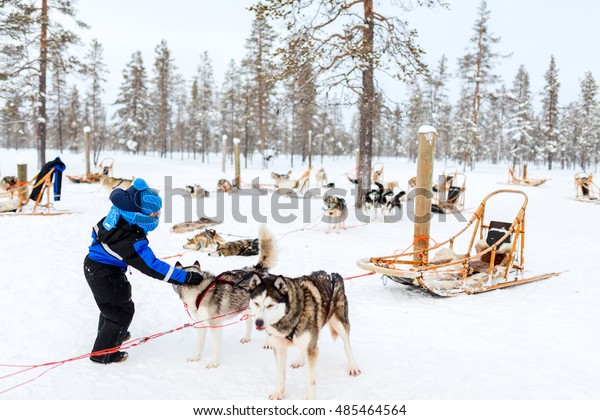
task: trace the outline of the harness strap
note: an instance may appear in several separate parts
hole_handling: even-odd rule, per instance
[[[327,314],[328,316],[331,308],[331,304],[333,300],[333,293],[335,285],[335,282],[333,278],[332,274],[329,274],[330,286],[330,295],[328,304],[327,309]],[[293,337],[295,334],[298,327],[298,323],[285,338],[290,341],[293,341]]]

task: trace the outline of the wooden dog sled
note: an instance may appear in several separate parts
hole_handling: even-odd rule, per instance
[[[38,180],[39,174],[34,177],[30,182],[19,182],[9,188],[7,192],[0,194],[0,198],[9,198],[9,200],[0,203],[0,216],[18,216],[22,215],[37,216],[48,216],[66,214],[72,213],[69,211],[58,211],[53,209],[50,200],[50,192],[52,189],[52,178],[56,169],[53,168]],[[25,211],[25,207],[30,200],[30,195],[35,188],[39,190],[33,203],[33,209]],[[42,204],[42,197],[46,195],[46,203]]]
[[[587,202],[592,202],[599,203],[600,195],[600,189],[593,181],[593,175],[580,172],[575,175],[576,193],[576,200]]]
[[[474,294],[545,279],[555,276],[561,273],[552,273],[529,277],[524,276],[525,215],[528,199],[526,194],[521,191],[511,190],[498,190],[485,197],[466,226],[451,238],[422,250],[381,257],[364,258],[358,261],[357,265],[365,270],[377,272],[397,282],[423,288],[437,296],[448,297],[464,294]],[[522,196],[522,204],[512,222],[486,221],[485,214],[487,201],[493,197],[514,194]],[[456,252],[454,246],[459,238],[468,239],[468,245],[464,254]],[[436,251],[434,258],[428,257]],[[421,238],[415,238],[415,242]]]
[[[527,165],[523,165],[522,177],[518,175],[514,167],[508,169],[509,177],[508,183],[512,185],[531,186],[537,186],[541,185],[549,179],[535,179],[527,177]]]

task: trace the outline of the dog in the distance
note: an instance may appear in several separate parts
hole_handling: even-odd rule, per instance
[[[284,399],[287,348],[292,345],[300,348],[300,356],[290,367],[295,368],[303,366],[307,360],[309,366],[307,399],[316,399],[316,381],[319,333],[326,324],[330,326],[333,337],[339,336],[343,342],[348,364],[348,374],[357,377],[361,372],[354,358],[349,340],[350,324],[348,314],[348,303],[344,289],[344,281],[338,273],[329,274],[323,271],[318,271],[308,275],[296,278],[291,278],[264,273],[256,273],[252,275],[249,284],[251,307],[254,314],[256,329],[265,330],[269,335],[269,341],[274,348],[277,373],[277,379],[275,391],[268,398],[274,400]]]
[[[374,218],[377,219],[378,217],[378,209],[382,208],[385,200],[386,200],[386,196],[393,195],[393,192],[385,190],[383,184],[377,182],[373,182],[378,188],[373,188],[365,193],[365,208],[368,213],[374,213]]]
[[[327,175],[324,168],[322,166],[316,173],[315,175],[317,183],[319,186],[324,187],[328,186],[329,182],[328,181]]]
[[[232,190],[232,186],[230,182],[228,180],[224,179],[220,179],[217,184],[217,191],[224,192],[228,192]]]
[[[289,181],[290,180],[290,176],[292,172],[291,170],[286,174],[280,174],[273,172],[271,174],[271,178],[278,184],[281,182]]]
[[[214,251],[209,252],[209,256],[253,256],[259,254],[259,239],[258,238],[254,239],[245,239],[241,240],[218,243]]]
[[[401,191],[395,195],[392,193],[388,194],[384,194],[383,198],[383,202],[382,206],[385,213],[389,214],[393,213],[396,208],[399,214],[403,213],[402,212],[402,200],[401,202],[402,197],[406,195],[405,191]]]
[[[259,231],[260,252],[258,261],[256,265],[242,269],[229,271],[216,276],[210,272],[202,271],[198,262],[191,266],[184,267],[178,262],[175,267],[188,271],[194,271],[203,275],[203,281],[197,285],[173,285],[175,290],[185,305],[191,317],[197,322],[202,321],[197,329],[197,345],[195,353],[187,360],[191,362],[201,360],[207,328],[212,330],[212,359],[206,364],[206,368],[214,368],[220,364],[221,346],[221,326],[225,323],[237,318],[240,320],[245,319],[246,331],[240,342],[245,344],[251,340],[252,320],[249,316],[249,281],[251,274],[261,274],[273,266],[276,259],[273,238],[267,229],[263,227]],[[266,343],[265,348],[270,348]]]
[[[226,242],[215,230],[211,229],[205,229],[204,231],[197,234],[186,243],[182,248],[186,249],[201,251],[206,252],[211,252],[217,249],[218,245]]]
[[[202,186],[198,184],[193,184],[195,185],[186,185],[185,188],[191,195],[193,197],[208,197],[209,193],[209,192],[205,190]]]
[[[103,187],[109,191],[111,191],[117,188],[120,188],[124,190],[128,189],[132,185],[135,178],[130,179],[122,178],[117,178],[108,176],[104,174],[100,176],[100,182]]]
[[[325,205],[325,216],[327,217],[328,227],[326,233],[330,233],[332,226],[334,231],[339,234],[341,228],[346,230],[345,221],[348,215],[348,209],[344,198],[333,194],[327,195],[327,194],[323,196],[323,201]]]
[[[0,181],[0,187],[5,191],[9,191],[9,189],[16,185],[18,181],[17,177],[13,176],[4,176]]]

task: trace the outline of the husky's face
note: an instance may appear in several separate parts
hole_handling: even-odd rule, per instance
[[[255,273],[250,281],[249,285],[251,301],[251,308],[255,317],[255,325],[257,330],[263,330],[279,321],[286,313],[288,309],[288,302],[287,289],[284,278],[280,276],[275,279],[263,279]]]

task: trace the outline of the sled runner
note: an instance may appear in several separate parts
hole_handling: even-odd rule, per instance
[[[600,197],[600,189],[593,181],[593,175],[580,172],[575,175],[576,193],[576,199],[580,201],[593,201],[597,203]]]
[[[456,168],[446,168],[443,173],[439,178],[437,189],[432,200],[432,206],[431,211],[439,213],[444,213],[459,212],[464,210],[464,205],[466,185],[466,177],[464,173],[459,173]]]
[[[397,282],[423,288],[436,295],[446,297],[464,294],[474,294],[553,277],[561,273],[551,273],[528,278],[524,276],[525,215],[528,198],[522,191],[510,190],[498,190],[485,197],[466,226],[451,238],[418,251],[408,251],[395,255],[362,259],[357,262],[358,266],[366,270],[380,273]],[[486,221],[486,206],[492,197],[504,197],[508,195],[522,195],[522,204],[512,222]],[[465,252],[461,254],[454,247],[461,241],[467,243]],[[429,238],[415,238],[415,242],[424,239],[429,242]],[[435,254],[430,260],[430,254]]]

